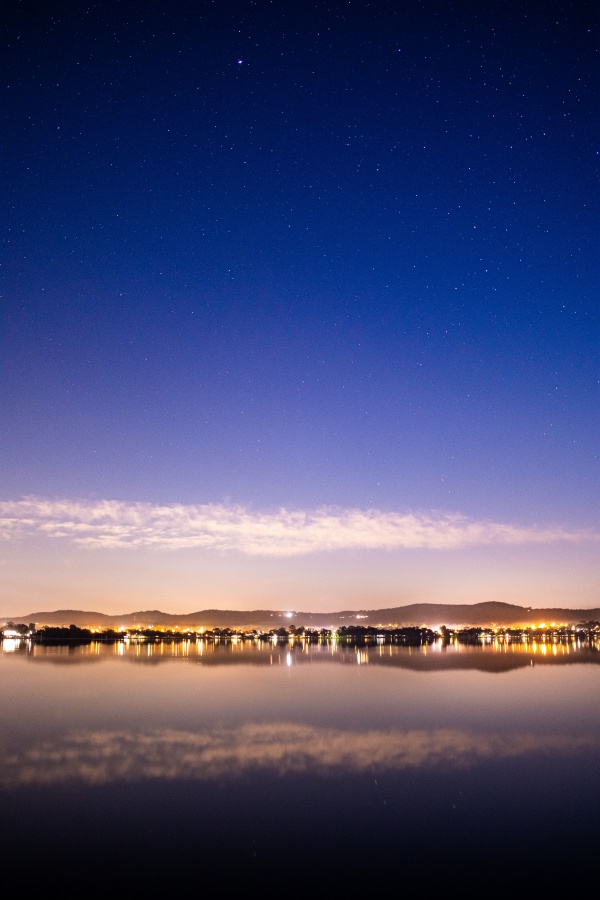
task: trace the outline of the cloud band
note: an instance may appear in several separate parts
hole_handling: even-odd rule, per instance
[[[590,531],[569,531],[559,527],[520,527],[515,525],[473,520],[459,514],[396,513],[371,510],[328,508],[309,510],[258,512],[240,506],[217,504],[195,505],[157,505],[116,501],[91,502],[26,498],[19,501],[0,502],[0,537],[7,539],[36,535],[65,540],[87,548],[118,548],[203,549],[241,552],[249,555],[290,556],[339,550],[453,549],[481,545],[598,541],[600,536]]]

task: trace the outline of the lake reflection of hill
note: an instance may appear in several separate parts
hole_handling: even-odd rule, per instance
[[[523,668],[543,665],[600,664],[600,653],[595,649],[588,647],[575,648],[567,646],[558,646],[556,655],[551,647],[534,650],[528,645],[513,645],[505,648],[471,647],[461,647],[458,652],[436,651],[429,651],[425,653],[406,653],[396,658],[386,657],[384,653],[369,660],[369,664],[397,667],[426,672],[446,670],[476,670],[492,674],[507,672]]]
[[[600,652],[595,645],[573,643],[522,643],[471,645],[438,643],[419,647],[375,646],[347,647],[333,643],[264,645],[256,643],[217,643],[207,642],[105,645],[96,643],[67,647],[29,645],[24,642],[12,653],[31,662],[59,665],[99,663],[110,660],[150,666],[181,661],[204,666],[247,666],[270,667],[323,664],[380,666],[405,669],[417,672],[437,672],[447,670],[474,670],[495,674],[536,666],[569,666],[575,664],[600,664]]]

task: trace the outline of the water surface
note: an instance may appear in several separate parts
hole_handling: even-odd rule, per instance
[[[0,837],[9,855],[45,871],[60,860],[78,868],[92,867],[96,878],[158,876],[155,864],[205,878],[246,878],[301,865],[326,880],[349,871],[371,883],[387,884],[391,873],[406,880],[466,870],[473,873],[508,867],[529,878],[542,866],[566,873],[594,857],[600,825],[600,652],[588,642],[528,645],[395,647],[342,647],[337,644],[179,643],[43,647],[5,641],[0,656]]]

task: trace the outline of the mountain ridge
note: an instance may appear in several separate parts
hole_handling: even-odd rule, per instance
[[[145,610],[117,615],[73,609],[34,612],[25,616],[7,617],[6,622],[23,623],[35,622],[38,627],[45,625],[71,625],[108,628],[133,627],[222,627],[267,629],[294,626],[321,628],[353,625],[378,626],[440,625],[485,626],[536,625],[543,623],[577,624],[581,622],[600,620],[600,608],[576,609],[550,607],[534,608],[496,601],[472,604],[451,604],[417,603],[402,606],[377,609],[343,610],[329,613],[260,609],[247,611],[222,609],[207,609],[190,613],[166,613],[159,610]]]

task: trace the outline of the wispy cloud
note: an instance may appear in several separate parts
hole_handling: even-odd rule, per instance
[[[388,550],[417,548],[450,549],[481,545],[599,541],[600,536],[590,531],[571,531],[558,527],[522,527],[510,524],[472,520],[459,514],[394,513],[375,510],[324,508],[313,510],[280,510],[273,512],[257,512],[241,506],[213,504],[201,505],[158,505],[112,501],[91,502],[26,498],[20,501],[0,502],[0,538],[9,539],[31,535],[44,535],[50,538],[67,540],[83,547],[98,548],[126,548],[155,547],[163,549],[195,548],[242,552],[249,555],[288,556],[347,549],[384,549]]]
[[[15,754],[7,754],[0,758],[0,785],[5,788],[36,784],[52,784],[77,781],[94,784],[159,778],[205,780],[226,777],[239,777],[250,771],[271,771],[281,775],[308,773],[325,776],[434,767],[468,768],[485,759],[499,759],[544,753],[569,755],[598,749],[597,738],[548,735],[541,738],[528,734],[506,736],[491,734],[482,735],[456,729],[358,732],[288,723],[273,723],[208,730],[200,733],[168,729],[142,733],[127,731],[89,731],[67,736],[61,742],[40,744]]]

